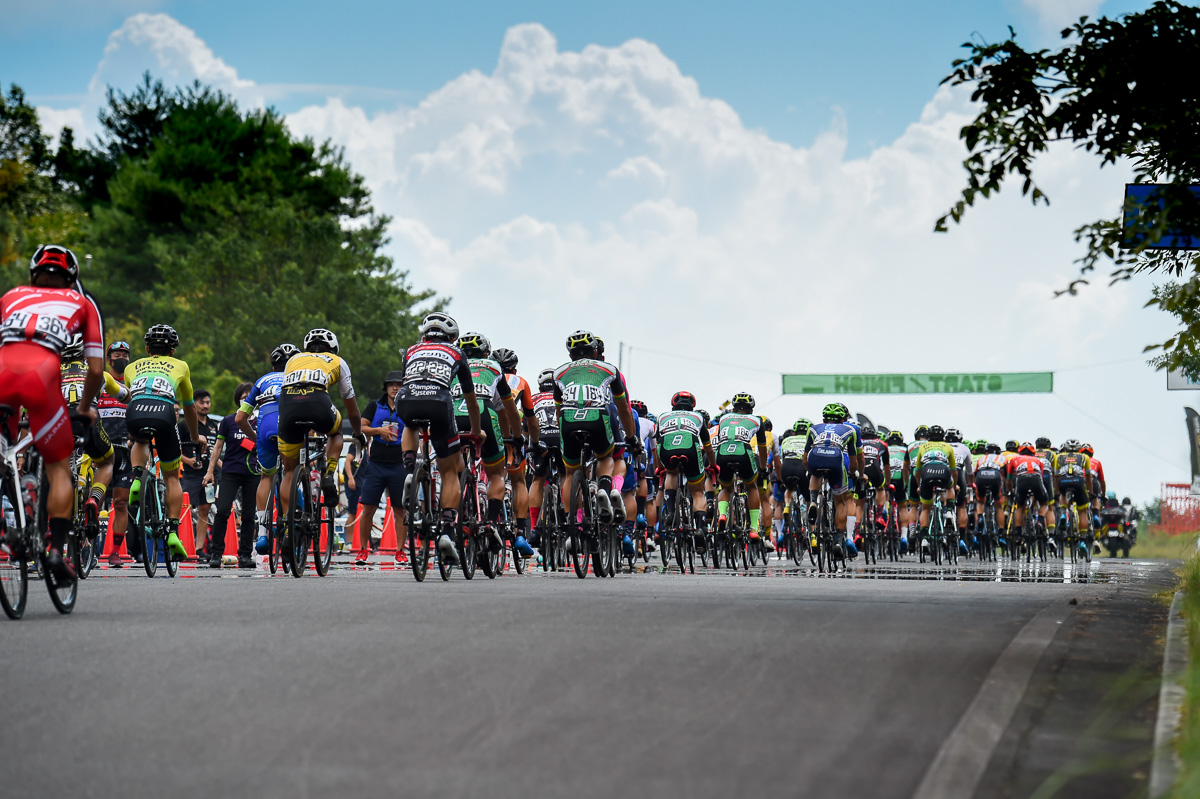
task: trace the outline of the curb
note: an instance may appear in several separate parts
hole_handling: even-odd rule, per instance
[[[1178,728],[1186,693],[1183,683],[1188,661],[1187,634],[1181,613],[1184,593],[1176,591],[1170,607],[1163,661],[1163,670],[1154,740],[1154,755],[1150,774],[1149,795],[1151,799],[1157,799],[1166,795],[1173,787],[1180,769],[1180,758],[1173,744]]]

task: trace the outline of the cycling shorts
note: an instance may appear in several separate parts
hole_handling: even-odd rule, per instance
[[[416,383],[412,386],[402,386],[395,400],[396,413],[406,427],[416,429],[418,419],[428,423],[430,440],[437,458],[448,458],[458,453],[461,447],[458,428],[449,391]]]
[[[480,412],[482,429],[484,438],[481,447],[480,455],[485,466],[492,467],[505,461],[506,449],[502,439],[499,417],[495,410],[488,406],[484,406]],[[464,413],[455,417],[457,429],[461,433],[470,433],[470,417]]]
[[[882,489],[885,484],[887,475],[882,466],[878,461],[868,461],[865,465],[865,475],[870,485],[878,490]]]
[[[115,489],[129,489],[132,484],[132,464],[127,446],[114,446],[114,470],[110,490]]]
[[[729,487],[734,481],[735,477],[740,478],[747,487],[754,483],[758,473],[758,464],[757,457],[747,450],[739,454],[732,454],[718,453],[716,457],[716,465],[718,469],[718,480],[723,487]]]
[[[278,430],[279,416],[278,411],[259,415],[256,427],[256,455],[262,474],[272,475],[277,472],[279,453]]]
[[[664,469],[671,471],[679,471],[690,485],[701,483],[704,479],[705,473],[699,451],[696,446],[675,448],[668,448],[664,445],[659,448],[659,461]]]
[[[808,452],[808,471],[811,476],[826,478],[834,495],[843,495],[850,489],[850,482],[847,472],[846,457],[842,451],[835,447],[829,447],[815,446]]]
[[[113,456],[114,448],[107,434],[102,418],[97,418],[90,428],[84,441],[83,448],[84,453],[95,463],[99,463]]]
[[[582,440],[587,440],[596,458],[604,458],[614,453],[614,438],[609,415],[606,410],[585,408],[577,409],[571,408],[562,410],[563,417],[560,427],[564,462],[568,467],[575,468],[579,466],[582,458]]]
[[[127,406],[126,423],[131,440],[140,443],[148,443],[153,442],[164,472],[177,474],[181,461],[181,447],[174,404],[163,400],[147,399],[140,399],[132,402]]]
[[[61,391],[59,356],[47,348],[33,342],[14,342],[0,347],[0,404],[11,406],[13,411],[8,420],[8,431],[10,442],[18,441],[18,428],[22,406],[28,411],[30,430],[37,448],[47,463],[55,463],[69,458],[74,448],[74,438],[65,401]]]
[[[552,459],[556,461],[561,475],[564,468],[558,434],[551,437],[543,434],[540,440],[547,445],[547,449],[539,453],[534,454],[532,460],[532,473],[535,478],[544,479],[548,476],[550,463]]]
[[[989,492],[994,496],[996,503],[1004,497],[1003,486],[1003,476],[999,469],[985,468],[977,471],[974,477],[976,496],[980,502],[986,502],[986,497]]]
[[[920,475],[919,496],[922,504],[932,504],[934,490],[946,490],[952,486],[954,479],[954,475],[947,464],[937,463],[927,463],[921,468]]]
[[[786,489],[795,492],[802,492],[806,494],[809,488],[809,475],[802,459],[793,457],[783,459],[781,466],[782,477],[781,481]]]
[[[278,418],[278,451],[285,458],[297,458],[307,432],[311,429],[319,435],[334,435],[340,431],[342,418],[328,393],[318,389],[292,389],[281,395]]]
[[[1048,504],[1048,497],[1041,476],[1032,474],[1017,475],[1015,482],[1015,503],[1019,506],[1023,506],[1026,495],[1032,493],[1036,502],[1040,505]]]
[[[1049,471],[1043,471],[1042,476],[1043,484],[1050,504],[1056,504],[1056,499],[1053,488],[1053,477]]]
[[[1089,501],[1084,482],[1081,478],[1061,478],[1059,481],[1059,493],[1061,496],[1070,497],[1072,502],[1078,506],[1087,505]]]

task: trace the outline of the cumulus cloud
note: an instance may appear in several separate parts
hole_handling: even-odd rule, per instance
[[[1123,421],[1152,407],[1171,423],[1179,408],[1140,361],[1142,344],[1166,337],[1171,320],[1140,307],[1150,288],[1145,280],[1056,300],[1052,293],[1076,274],[1074,226],[1117,213],[1128,169],[1100,169],[1092,155],[1060,145],[1038,164],[1053,206],[1033,210],[1013,187],[970,212],[948,235],[932,234],[933,221],[953,203],[963,182],[958,132],[974,111],[964,91],[931,87],[930,101],[899,138],[856,160],[845,156],[850,131],[837,111],[810,147],[794,147],[747,128],[731,104],[708,96],[655,44],[641,40],[564,52],[546,28],[528,23],[507,31],[494,70],[464,73],[414,104],[372,114],[336,96],[304,107],[287,116],[294,132],[339,143],[372,188],[377,209],[393,217],[391,252],[416,285],[448,294],[461,324],[517,351],[528,374],[561,361],[565,333],[583,326],[607,338],[614,361],[621,342],[634,346],[625,362],[632,388],[655,407],[680,387],[695,391],[710,408],[735,391],[751,390],[766,413],[786,419],[820,410],[812,397],[779,397],[779,372],[1008,371],[1057,370],[1060,397],[856,398],[852,405],[905,430],[935,417],[973,436],[1081,436],[1109,453],[1106,470],[1148,496],[1161,476],[1182,477],[1187,462],[1182,442],[1131,443],[1118,431]],[[168,17],[139,14],[114,34],[92,85],[121,68],[132,75],[165,63],[181,83],[199,76],[251,103],[268,93],[213,54],[196,35]],[[1072,406],[1087,406],[1100,423],[1082,419]]]
[[[1024,6],[1035,12],[1040,24],[1046,29],[1057,30],[1073,24],[1082,16],[1094,18],[1105,0],[1021,0]]]

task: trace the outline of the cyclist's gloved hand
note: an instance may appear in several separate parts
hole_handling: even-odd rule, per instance
[[[641,441],[639,437],[635,435],[628,435],[625,439],[626,449],[635,456],[642,454],[644,452]]]
[[[365,451],[368,446],[368,439],[366,435],[360,432],[354,436],[355,441],[359,444],[360,452]]]
[[[547,452],[549,448],[546,442],[539,439],[535,445],[535,450],[539,453],[543,453]]]

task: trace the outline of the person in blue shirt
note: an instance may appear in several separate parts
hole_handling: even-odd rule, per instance
[[[395,401],[405,378],[402,371],[393,371],[386,374],[383,394],[367,406],[362,415],[360,433],[371,438],[368,459],[359,473],[361,513],[358,524],[359,552],[355,559],[355,565],[367,565],[370,553],[370,535],[374,518],[385,490],[391,499],[395,537],[397,542],[396,561],[403,561],[403,547],[407,532],[404,524],[403,491],[406,473],[404,466],[401,439],[404,423],[397,413]]]
[[[294,344],[284,343],[275,348],[269,357],[272,371],[260,377],[253,385],[241,403],[233,422],[254,442],[260,475],[256,498],[256,519],[258,534],[255,550],[260,554],[268,554],[269,544],[266,527],[266,509],[278,466],[279,456],[277,435],[278,425],[279,398],[287,360],[300,351]],[[256,414],[257,420],[255,425],[251,424],[251,414]]]

